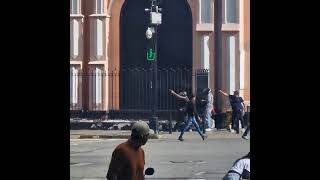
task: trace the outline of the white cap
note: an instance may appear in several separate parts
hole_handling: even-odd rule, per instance
[[[141,135],[145,135],[149,133],[150,129],[147,123],[143,121],[139,120],[140,121],[135,122],[133,126],[132,127],[132,133],[136,133]]]

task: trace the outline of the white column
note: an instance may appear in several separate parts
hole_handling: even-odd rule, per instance
[[[79,35],[80,33],[79,28],[79,24],[78,19],[72,19],[70,23],[70,48],[71,52],[70,52],[72,59],[76,59],[78,57],[79,53],[79,40],[80,36]]]
[[[72,104],[77,104],[78,102],[78,87],[79,89],[78,82],[78,70],[74,67],[72,67],[71,69],[70,76],[71,74],[70,81],[70,100]]]
[[[95,84],[95,103],[97,104],[101,104],[102,102],[102,70],[98,68],[96,68]]]
[[[71,67],[70,70],[70,104],[73,104],[73,72]]]
[[[96,109],[96,81],[95,77],[96,75],[96,71],[94,67],[92,67],[91,74],[89,77],[90,78],[89,82],[90,81],[89,87],[90,85],[90,91],[91,89],[90,93],[89,98],[90,96],[90,110],[92,110]]]
[[[209,45],[209,35],[202,35],[201,38],[201,68],[204,69],[209,69],[210,56]]]
[[[235,82],[236,78],[235,70],[236,65],[235,60],[235,41],[235,36],[232,35],[228,37],[228,42],[227,40],[228,47],[227,45],[228,51],[227,60],[228,74],[228,79],[227,77],[228,83],[228,89],[230,94],[232,94],[233,91],[236,90]]]
[[[99,19],[97,19],[96,22],[96,29],[95,36],[96,34],[95,43],[96,47],[95,52],[98,59],[103,56],[103,21]]]
[[[91,26],[90,29],[90,39],[91,37],[90,44],[90,60],[93,61],[101,61],[105,60],[105,49],[106,37],[105,28],[106,30],[105,23],[106,15],[102,15],[92,14],[94,15],[90,15]]]

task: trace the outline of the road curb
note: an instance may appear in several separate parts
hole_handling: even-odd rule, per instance
[[[70,137],[70,139],[126,139],[130,138],[130,135],[83,135],[75,134],[71,134]],[[163,136],[159,135],[157,135],[153,134],[149,136],[149,139],[159,139]]]

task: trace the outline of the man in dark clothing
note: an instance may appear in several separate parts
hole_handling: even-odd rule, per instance
[[[144,151],[141,146],[146,144],[149,134],[149,128],[148,124],[142,121],[138,121],[133,125],[132,130],[131,138],[127,141],[123,143],[119,144],[113,152],[107,175],[107,180],[144,180],[144,174],[145,156]]]
[[[244,121],[243,116],[243,112],[245,108],[244,102],[242,98],[242,97],[239,96],[239,92],[238,91],[234,91],[234,95],[230,95],[221,90],[219,90],[223,95],[228,96],[229,96],[230,103],[232,108],[232,128],[236,130],[236,132],[238,135],[240,130],[239,127],[239,120],[243,123]]]
[[[186,106],[186,101],[184,99],[180,99],[179,97],[178,106],[178,112],[179,112],[178,114],[179,116],[176,124],[174,128],[175,129],[179,129],[181,132],[183,129],[183,124],[185,124],[187,120],[188,115],[187,117]],[[185,91],[183,91],[179,93],[180,96],[187,97],[187,92]]]
[[[187,124],[185,126],[183,130],[182,130],[180,135],[178,139],[181,141],[184,141],[183,136],[184,132],[193,124],[196,128],[198,132],[202,138],[204,140],[207,136],[202,133],[196,120],[197,119],[195,118],[200,119],[196,109],[196,104],[195,100],[196,98],[195,96],[191,94],[189,98],[181,96],[173,91],[174,90],[169,90],[171,94],[172,94],[178,98],[185,100],[187,103],[186,109],[188,116]]]

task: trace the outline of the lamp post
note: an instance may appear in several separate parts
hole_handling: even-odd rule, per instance
[[[153,75],[153,79],[151,82],[151,87],[153,90],[153,96],[154,94],[153,101],[152,112],[152,116],[150,120],[150,123],[154,124],[154,128],[155,134],[158,134],[158,125],[157,108],[158,100],[157,83],[158,85],[157,78],[157,26],[162,23],[160,22],[162,21],[160,12],[162,9],[158,7],[158,3],[157,0],[149,0],[151,1],[151,5],[150,9],[145,9],[146,12],[150,12],[150,27],[147,28],[146,33],[146,38],[151,41],[153,37],[154,41],[154,48],[152,47],[148,47],[146,53],[147,61],[150,61],[152,64]]]
[[[222,26],[222,0],[214,0],[215,5],[214,8],[214,57],[215,61],[214,66],[214,75],[215,81],[214,79],[215,85],[215,89],[218,90],[221,89],[222,81],[221,82],[222,75],[221,71],[222,67],[222,34],[221,30]],[[222,109],[222,101],[220,93],[217,91],[215,93],[215,105],[217,113],[221,113]]]

